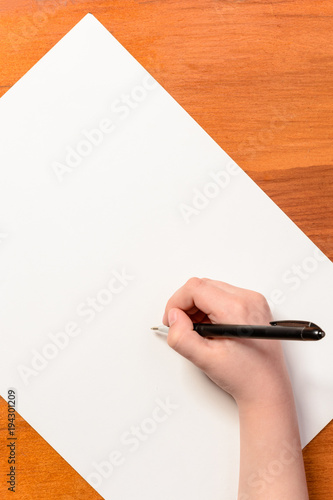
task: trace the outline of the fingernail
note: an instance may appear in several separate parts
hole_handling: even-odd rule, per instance
[[[176,322],[177,318],[177,311],[173,309],[171,309],[168,314],[168,318],[169,326],[171,326]]]

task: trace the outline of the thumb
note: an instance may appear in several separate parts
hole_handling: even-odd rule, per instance
[[[202,370],[207,362],[207,352],[208,350],[207,339],[202,338],[197,332],[193,330],[193,323],[186,313],[180,309],[176,308],[172,308],[168,314],[169,331],[167,341],[169,346],[173,348],[177,352],[192,362]]]

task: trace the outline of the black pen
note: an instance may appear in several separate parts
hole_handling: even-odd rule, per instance
[[[289,340],[313,341],[322,339],[325,335],[324,331],[314,323],[305,321],[271,321],[270,326],[262,325],[245,325],[223,324],[197,323],[193,323],[193,330],[205,338],[239,338],[262,339]],[[164,325],[151,328],[158,333],[167,333],[169,328]]]

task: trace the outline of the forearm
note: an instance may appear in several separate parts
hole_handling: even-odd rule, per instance
[[[287,402],[277,403],[262,408],[254,407],[239,408],[240,426],[240,471],[238,500],[308,500],[308,494],[296,412],[293,399]]]

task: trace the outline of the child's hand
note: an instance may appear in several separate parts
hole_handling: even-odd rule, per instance
[[[204,322],[234,324],[267,325],[272,320],[270,310],[265,298],[258,293],[209,279],[192,278],[171,297],[167,304],[162,323],[169,325],[168,344],[179,353],[191,361],[207,374],[216,384],[234,397],[240,409],[247,409],[253,406],[257,407],[272,406],[291,400],[293,396],[280,341],[274,340],[228,339],[210,339],[204,338],[194,331],[192,322]]]
[[[238,404],[240,429],[240,468],[238,500],[308,500],[308,495],[296,412],[291,385],[285,364],[280,340],[259,340],[238,338],[230,339],[210,339],[204,338],[194,331],[192,322],[203,322],[235,324],[266,325],[271,319],[271,313],[265,298],[258,293],[236,287],[214,280],[192,278],[171,297],[167,304],[163,322],[170,327],[168,335],[168,344],[199,367],[219,386],[232,395]],[[277,466],[279,476],[275,477]]]

